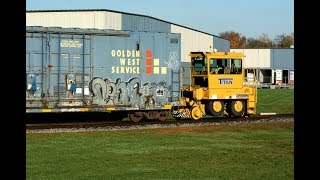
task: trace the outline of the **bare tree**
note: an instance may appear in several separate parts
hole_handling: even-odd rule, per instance
[[[248,38],[246,43],[246,47],[244,48],[259,48],[260,41],[254,38]]]
[[[272,48],[273,46],[273,42],[266,33],[262,33],[262,35],[260,35],[258,39],[259,41],[258,47],[256,48]]]
[[[246,48],[270,48],[274,47],[274,43],[273,42],[266,33],[262,33],[262,35],[260,35],[258,39],[252,38],[248,38],[246,44]]]
[[[289,35],[283,34],[279,34],[281,35],[276,36],[275,41],[276,47],[281,48],[288,48],[292,45],[294,45],[294,34],[293,32]]]

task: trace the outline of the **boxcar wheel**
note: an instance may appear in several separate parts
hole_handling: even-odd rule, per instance
[[[130,120],[134,122],[138,122],[144,117],[142,116],[138,113],[134,112],[136,113],[130,113],[129,116]]]
[[[203,116],[201,111],[199,107],[195,106],[197,107],[193,107],[191,110],[191,119],[196,120],[198,120]]]
[[[231,107],[229,107],[232,114],[233,115],[237,117],[242,117],[244,115],[246,107],[245,102],[242,100],[233,100],[235,101],[231,101],[230,106]]]
[[[223,101],[209,101],[207,104],[207,108],[206,108],[209,113],[214,116],[221,116],[223,113],[225,109],[225,106]]]
[[[158,120],[162,121],[166,121],[169,113],[167,112],[169,111],[162,111],[158,113],[160,114],[159,115]]]

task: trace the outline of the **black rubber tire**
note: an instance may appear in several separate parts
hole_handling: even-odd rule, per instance
[[[246,104],[244,100],[234,100],[230,102],[229,105],[229,110],[233,116],[238,117],[242,117],[244,115],[246,107]]]
[[[225,105],[223,101],[211,101],[207,102],[206,110],[212,115],[215,116],[221,116],[223,113],[225,109]],[[214,103],[219,103],[221,104],[220,108],[221,107],[218,111],[217,108],[215,111],[214,107]]]

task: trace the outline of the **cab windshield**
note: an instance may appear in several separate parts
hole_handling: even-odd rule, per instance
[[[210,70],[209,73],[212,74],[241,74],[242,72],[242,61],[239,59],[215,59],[211,58],[209,61]]]

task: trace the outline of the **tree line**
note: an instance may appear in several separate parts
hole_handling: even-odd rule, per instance
[[[227,31],[219,33],[220,38],[228,39],[230,42],[230,47],[231,49],[236,48],[283,48],[290,48],[291,45],[294,45],[294,32],[293,32],[289,34],[282,34],[278,35],[273,39],[270,38],[266,33],[262,33],[258,38],[254,38],[250,37],[248,38],[244,36],[237,32],[231,31]]]

